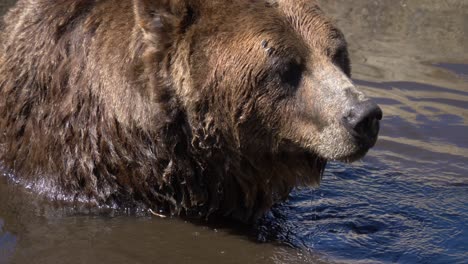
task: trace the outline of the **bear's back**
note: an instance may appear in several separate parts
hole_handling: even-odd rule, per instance
[[[135,166],[143,152],[152,153],[144,146],[139,146],[142,135],[127,131],[141,128],[140,120],[149,120],[147,113],[158,114],[145,99],[138,85],[145,80],[137,80],[135,70],[141,68],[138,59],[142,51],[139,32],[134,32],[132,1],[94,0],[38,0],[32,1],[20,0],[4,17],[3,35],[1,39],[0,86],[0,161],[20,175],[24,182],[55,198],[67,195],[79,200],[107,202],[112,193],[119,191],[113,178],[121,166]],[[121,161],[121,156],[126,156],[129,162]],[[127,144],[134,144],[131,151]],[[152,156],[150,163],[157,159]]]

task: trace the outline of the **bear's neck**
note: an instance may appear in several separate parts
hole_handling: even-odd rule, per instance
[[[178,159],[170,162],[164,171],[166,177],[171,173],[172,182],[176,185],[183,182],[183,199],[178,202],[175,207],[170,207],[171,213],[181,213],[198,217],[202,211],[203,218],[211,215],[220,216],[228,216],[246,222],[250,222],[256,219],[266,212],[273,204],[286,198],[294,186],[301,185],[317,185],[327,162],[308,153],[279,151],[274,153],[240,149],[232,146],[232,139],[222,135],[221,130],[209,119],[199,120],[188,120],[185,115],[181,115],[181,120],[186,124],[184,129],[180,130],[180,122],[174,125],[175,129],[179,128],[180,143],[172,144],[173,155]],[[200,124],[199,128],[192,125]]]

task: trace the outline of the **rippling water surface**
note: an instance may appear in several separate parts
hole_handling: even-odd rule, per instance
[[[0,263],[222,263],[325,263],[348,262],[373,263],[382,262],[417,263],[468,263],[468,2],[464,0],[400,0],[396,1],[378,0],[321,0],[323,8],[336,20],[347,36],[352,56],[355,83],[380,104],[385,114],[378,144],[363,160],[351,165],[336,163],[330,164],[319,189],[297,189],[287,202],[276,207],[258,225],[254,231],[191,224],[177,219],[157,219],[141,216],[114,216],[111,212],[103,215],[91,213],[78,214],[46,203],[8,183],[6,177],[0,177]],[[0,0],[0,10],[13,2]]]

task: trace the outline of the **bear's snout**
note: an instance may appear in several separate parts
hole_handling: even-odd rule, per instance
[[[355,140],[366,147],[370,148],[375,144],[379,130],[379,121],[382,119],[383,113],[380,107],[375,103],[369,100],[367,100],[362,102],[358,102],[352,105],[343,118],[343,121],[350,134],[354,136]]]

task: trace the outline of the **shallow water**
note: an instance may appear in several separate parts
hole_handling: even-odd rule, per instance
[[[385,114],[378,144],[363,160],[351,165],[330,163],[320,189],[297,189],[287,202],[274,208],[253,231],[246,229],[197,225],[177,219],[159,219],[143,216],[129,216],[75,212],[43,202],[0,177],[0,263],[223,263],[315,263],[356,262],[365,263],[388,262],[411,263],[468,263],[468,2],[463,0],[415,0],[411,1],[365,0],[322,0],[322,6],[338,23],[347,36],[352,56],[354,82],[381,105]],[[13,1],[0,0],[0,10]]]

